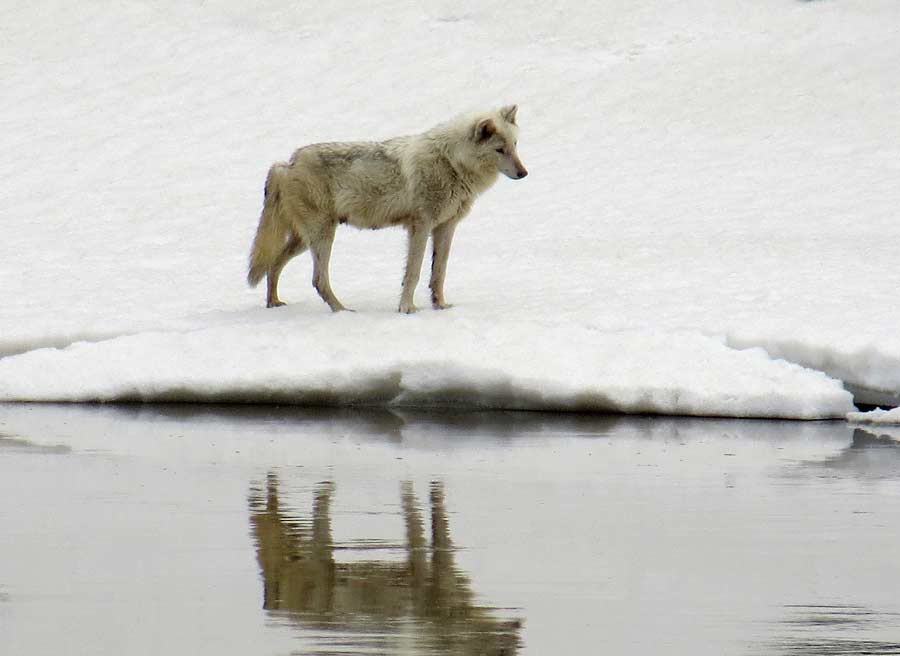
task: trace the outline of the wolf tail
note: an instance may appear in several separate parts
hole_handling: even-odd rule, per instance
[[[256,286],[274,263],[283,250],[287,239],[290,233],[290,229],[284,222],[282,218],[282,205],[283,165],[277,162],[269,170],[266,181],[264,193],[264,203],[257,231],[253,243],[249,259],[248,282],[251,287]]]

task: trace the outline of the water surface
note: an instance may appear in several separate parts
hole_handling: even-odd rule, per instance
[[[563,416],[526,413],[432,413],[172,406],[115,407],[0,405],[0,654],[397,654],[426,656],[484,654],[898,654],[900,647],[900,436],[837,422],[792,422]]]

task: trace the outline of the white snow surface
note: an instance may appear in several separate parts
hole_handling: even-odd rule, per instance
[[[4,102],[0,104],[0,250],[0,400],[195,400],[447,405],[811,418],[843,416],[854,408],[838,380],[877,390],[900,392],[900,306],[897,302],[900,231],[900,5],[893,0],[790,1],[687,0],[677,3],[613,0],[601,3],[461,0],[421,3],[378,0],[368,3],[211,0],[108,3],[86,0],[75,9],[61,2],[13,3],[0,8],[0,63]],[[245,287],[245,268],[268,166],[307,142],[382,138],[423,130],[464,110],[519,103],[520,153],[531,174],[523,181],[498,180],[457,231],[446,284],[451,310],[396,315],[405,248],[404,232],[339,230],[331,267],[335,291],[356,314],[331,315],[312,289],[308,254],[289,264],[281,280],[286,308],[263,309],[264,290]],[[427,305],[424,279],[417,300]]]
[[[848,413],[847,418],[851,422],[868,424],[889,425],[896,425],[900,426],[900,407],[889,410],[877,409],[867,412],[854,412]]]

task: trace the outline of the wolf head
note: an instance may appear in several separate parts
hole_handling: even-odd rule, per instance
[[[528,173],[517,152],[517,140],[518,128],[516,121],[517,105],[510,105],[501,108],[495,112],[481,117],[475,122],[472,132],[472,137],[479,151],[480,159],[494,161],[498,170],[511,179],[520,179],[525,177]]]

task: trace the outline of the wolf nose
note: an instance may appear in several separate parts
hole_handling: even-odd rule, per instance
[[[527,170],[521,169],[523,170],[518,171],[517,174],[517,179],[521,179],[527,176],[528,174]]]

